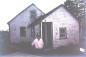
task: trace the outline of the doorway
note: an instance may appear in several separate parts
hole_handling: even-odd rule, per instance
[[[44,48],[52,48],[52,47],[53,43],[52,45],[53,35],[53,31],[52,22],[42,22],[42,36],[44,43]]]

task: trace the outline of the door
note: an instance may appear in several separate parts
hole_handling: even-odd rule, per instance
[[[52,48],[52,44],[53,34],[53,28],[52,30],[53,26],[52,28],[52,22],[42,22],[42,36],[44,43],[44,48]]]

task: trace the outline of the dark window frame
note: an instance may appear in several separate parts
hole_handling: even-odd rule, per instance
[[[65,27],[60,27],[59,29],[59,33],[60,39],[59,37],[60,40],[65,39],[67,39],[67,28]]]
[[[22,37],[26,37],[26,27],[22,27],[24,26],[20,27],[20,36]]]

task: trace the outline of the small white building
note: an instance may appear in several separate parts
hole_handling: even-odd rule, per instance
[[[24,42],[28,42],[29,40],[28,34],[26,33],[28,33],[27,28],[27,26],[37,19],[42,15],[45,14],[33,4],[32,4],[29,6],[21,12],[10,21],[8,22],[10,34],[10,37],[11,43],[15,43]]]
[[[51,47],[56,48],[62,46],[66,46],[72,44],[77,45],[75,44],[79,44],[79,23],[77,19],[66,9],[64,5],[61,5],[52,10],[46,14],[45,14],[40,10],[33,4],[30,5],[30,6],[25,9],[25,10],[20,13],[9,22],[8,21],[10,32],[10,38],[12,43],[27,42],[32,42],[35,38],[35,37],[38,33],[43,40],[44,44],[44,48],[53,48]]]
[[[51,47],[56,48],[62,46],[66,46],[72,44],[74,45],[79,44],[79,23],[77,19],[66,9],[64,5],[61,5],[57,7],[49,12],[43,16],[41,17],[33,23],[29,25],[29,28],[34,27],[34,29],[33,29],[35,33],[34,36],[37,34],[40,34],[40,37],[43,39],[44,43],[44,47],[47,48],[53,48]],[[33,33],[32,31],[31,33]]]

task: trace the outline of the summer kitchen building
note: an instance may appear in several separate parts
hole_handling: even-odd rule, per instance
[[[42,38],[44,42],[44,46],[45,48],[49,48],[51,47],[56,48],[62,46],[64,46],[72,44],[78,44],[79,42],[79,23],[77,19],[71,14],[70,13],[65,7],[64,5],[61,5],[52,10],[46,14],[45,14],[40,10],[33,4],[31,5],[26,9],[19,14],[12,20],[9,22],[8,22],[10,30],[10,38],[12,43],[27,42],[32,42],[35,38],[36,35],[39,34],[41,38]]]

